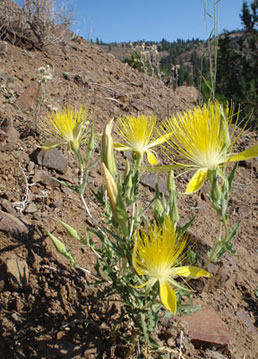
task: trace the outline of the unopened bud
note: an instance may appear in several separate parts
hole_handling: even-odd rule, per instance
[[[169,170],[167,181],[167,189],[170,194],[175,193],[176,191],[176,186],[174,176],[174,172],[172,169],[170,172]]]
[[[57,218],[56,220],[61,224],[70,236],[80,241],[82,240],[82,236],[72,227],[66,223]]]
[[[114,153],[113,144],[113,140],[111,135],[113,124],[113,119],[112,119],[106,124],[104,132],[102,136],[102,161],[105,165],[106,167],[113,176],[117,173],[116,168]]]
[[[105,182],[105,186],[107,190],[108,195],[110,200],[110,203],[113,214],[115,213],[116,207],[117,202],[118,190],[117,186],[112,175],[106,166],[105,163],[102,163],[104,176]]]
[[[160,199],[159,198],[155,200],[155,204],[154,211],[155,217],[159,217],[163,216],[164,212],[164,208]]]

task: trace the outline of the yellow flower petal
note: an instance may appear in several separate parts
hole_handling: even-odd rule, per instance
[[[178,162],[182,162],[182,166],[186,165],[193,170],[198,170],[203,171],[194,175],[190,182],[186,191],[188,193],[194,192],[200,188],[206,177],[203,170],[207,169],[210,171],[227,166],[228,162],[247,160],[258,156],[258,145],[253,146],[245,151],[238,154],[233,154],[233,147],[244,130],[240,131],[239,135],[235,136],[240,113],[240,106],[235,112],[233,103],[229,104],[223,109],[222,105],[217,101],[214,103],[210,102],[209,104],[202,107],[196,106],[193,110],[189,110],[172,117],[163,123],[163,132],[173,133],[168,140],[168,144],[163,148],[171,155],[176,156]],[[235,125],[231,126],[234,117]],[[172,157],[171,161],[176,162]]]
[[[148,153],[153,147],[157,146],[166,142],[171,135],[171,133],[167,133],[162,136],[157,137],[158,133],[156,123],[157,121],[155,117],[149,117],[142,115],[136,117],[132,116],[128,116],[121,118],[117,119],[117,125],[115,131],[119,137],[123,139],[124,144],[118,143],[114,143],[114,148],[119,151],[131,151],[140,154],[142,160],[145,153],[147,153],[149,162],[154,165],[158,163],[156,156],[152,153]]]
[[[141,231],[137,230],[134,234],[135,244],[132,257],[132,264],[139,276],[145,275],[150,278],[147,283],[141,284],[138,288],[146,287],[146,293],[158,280],[160,285],[160,297],[162,302],[167,309],[174,313],[176,310],[176,295],[173,289],[175,287],[187,290],[174,280],[174,277],[183,276],[191,276],[195,277],[206,276],[211,276],[208,272],[199,268],[191,266],[179,267],[184,257],[183,251],[186,245],[187,239],[186,235],[180,236],[175,230],[173,220],[167,215],[165,214],[164,223],[160,226],[156,223],[148,225],[148,231],[142,230]]]
[[[50,149],[58,146],[62,144],[67,144],[73,151],[77,152],[80,144],[86,135],[86,125],[88,114],[87,110],[80,107],[80,109],[67,108],[64,110],[51,113],[49,115],[44,122],[40,123],[41,128],[45,134],[51,136],[53,139],[51,146],[49,144],[45,144],[44,147],[46,149]],[[63,140],[60,143],[59,139]]]
[[[207,168],[203,169],[199,169],[194,175],[188,184],[185,192],[187,193],[191,193],[197,191],[201,188],[204,183],[206,178],[207,178],[208,170]]]
[[[158,163],[158,161],[156,157],[152,152],[148,151],[147,150],[147,154],[148,162],[152,165],[157,165]]]
[[[211,277],[211,274],[205,270],[194,266],[183,266],[181,267],[176,267],[171,270],[173,276],[191,277],[195,277],[198,278],[202,276],[209,277]]]
[[[153,286],[154,283],[153,278],[144,283],[138,286],[134,286],[134,288],[138,288],[136,289],[142,288],[146,286]]]
[[[230,162],[234,162],[251,159],[257,157],[258,155],[258,145],[253,145],[255,146],[252,146],[246,150],[236,154],[231,155],[229,159]]]
[[[134,236],[135,242],[134,248],[133,251],[132,259],[132,263],[136,271],[139,275],[143,275],[146,274],[146,270],[143,269],[138,263],[138,245],[139,243],[137,242],[141,241],[141,237],[139,231],[137,231]]]
[[[126,145],[116,142],[113,144],[113,146],[114,148],[119,151],[132,151],[132,148]]]
[[[161,300],[163,304],[170,312],[175,313],[176,311],[177,304],[176,299],[176,294],[175,292],[169,284],[168,282],[163,282],[165,283],[160,283],[160,294]]]
[[[151,141],[151,145],[148,147],[153,147],[161,144],[165,142],[171,137],[172,133],[171,131],[170,133],[168,133],[164,135],[163,135],[152,142]]]

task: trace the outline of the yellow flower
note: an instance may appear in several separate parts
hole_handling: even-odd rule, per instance
[[[169,138],[170,134],[166,134],[162,136],[158,137],[154,132],[156,131],[156,122],[157,122],[155,117],[149,117],[142,115],[137,117],[129,116],[119,118],[117,123],[116,132],[125,142],[125,144],[118,143],[114,143],[114,148],[119,151],[131,151],[135,152],[140,155],[141,160],[145,152],[147,153],[147,157],[150,164],[154,165],[158,164],[157,158],[152,148],[165,142]]]
[[[87,119],[88,113],[85,109],[80,108],[79,110],[68,108],[67,109],[51,113],[46,120],[46,123],[42,127],[43,131],[54,138],[54,140],[51,140],[44,144],[42,147],[47,150],[51,149],[60,145],[67,144],[70,148],[76,152],[79,150],[80,143],[84,137],[86,131],[86,127],[85,123]]]
[[[183,257],[182,253],[185,248],[187,241],[187,236],[180,238],[175,231],[173,221],[166,214],[162,228],[160,228],[154,223],[154,227],[150,226],[147,233],[144,231],[137,231],[135,234],[135,244],[132,261],[134,267],[138,274],[150,277],[150,279],[142,285],[137,287],[139,288],[146,286],[148,291],[156,282],[159,282],[160,292],[160,297],[163,304],[167,309],[175,314],[177,305],[176,298],[176,294],[172,286],[182,288],[175,280],[176,277],[193,277],[198,278],[202,276],[211,277],[210,273],[200,268],[193,266],[179,266],[182,261]]]
[[[190,193],[199,190],[210,172],[225,166],[230,162],[246,160],[256,157],[258,154],[258,145],[255,145],[242,152],[235,154],[232,152],[234,144],[242,132],[234,139],[234,135],[239,116],[238,110],[236,123],[233,127],[233,130],[230,134],[230,129],[232,122],[234,106],[224,108],[217,102],[214,104],[211,103],[207,106],[205,105],[201,108],[197,106],[192,110],[177,115],[169,119],[164,126],[166,131],[172,132],[172,136],[168,139],[168,152],[178,156],[187,162],[183,163],[174,161],[175,165],[170,168],[184,167],[196,171],[186,188],[186,193]]]

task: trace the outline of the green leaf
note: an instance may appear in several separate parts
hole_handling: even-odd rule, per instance
[[[195,266],[197,263],[197,259],[198,261],[199,254],[198,252],[194,252],[191,248],[192,247],[189,247],[187,253],[187,257],[190,264],[190,265]]]
[[[156,199],[157,198],[155,198],[151,200],[149,204],[138,213],[137,214],[135,217],[135,221],[139,220],[144,214],[152,205]]]
[[[104,227],[101,227],[101,233],[100,230],[89,229],[89,231],[93,233],[99,237],[101,241],[102,244],[104,244],[114,251],[118,257],[123,257],[124,254],[121,249],[124,245],[124,241],[117,235],[108,229]],[[111,241],[108,236],[105,236],[104,233],[105,232],[115,239],[115,242]]]
[[[145,313],[140,313],[141,323],[142,328],[145,339],[151,346],[152,347],[157,349],[159,346],[157,342],[152,338],[152,332],[150,333],[149,329],[146,324],[146,318],[147,320]],[[149,316],[149,313],[148,314]]]
[[[179,234],[179,236],[182,236],[188,229],[193,223],[195,219],[195,217],[192,218],[192,219],[183,226],[182,227],[178,227],[178,230],[177,230]]]
[[[105,202],[104,197],[105,193],[104,186],[101,186],[99,187],[97,192],[94,192],[91,188],[91,192],[102,206],[105,207],[106,200]]]
[[[236,162],[229,176],[228,177],[228,190],[230,191],[232,187],[232,183],[234,179],[237,168],[238,168],[239,162]]]
[[[74,185],[68,184],[68,182],[56,179],[55,179],[58,183],[78,193],[80,193],[80,186],[76,185]]]
[[[231,228],[228,229],[228,236],[227,240],[221,243],[218,247],[215,254],[214,255],[214,260],[213,260],[215,263],[219,261],[220,259],[225,253],[229,253],[230,255],[235,256],[237,255],[237,251],[233,248],[232,240],[233,238],[237,233],[241,222],[239,220],[238,222],[234,224]],[[211,251],[209,251],[208,253],[208,257],[209,255]]]
[[[86,147],[86,156],[88,162],[92,156],[92,154],[94,150],[95,146],[94,139],[95,135],[94,137],[94,122],[92,122],[91,130],[90,134],[90,138],[88,143]]]
[[[199,310],[202,306],[201,304],[197,305],[194,305],[193,302],[193,294],[191,291],[190,293],[181,289],[180,290],[176,290],[177,298],[177,313],[182,314],[189,314]]]

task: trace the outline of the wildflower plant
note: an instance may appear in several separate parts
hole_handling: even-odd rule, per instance
[[[45,66],[47,67],[42,66],[38,68],[38,90],[39,96],[38,101],[39,105],[43,102],[45,102],[48,94],[49,83],[53,80],[53,69],[48,65]]]
[[[179,216],[177,205],[177,194],[174,174],[171,170],[168,175],[167,187],[169,195],[167,199],[161,196],[157,185],[152,201],[142,205],[139,200],[140,186],[139,180],[142,173],[145,152],[149,163],[158,163],[157,156],[153,149],[169,140],[171,135],[170,131],[161,135],[156,131],[157,125],[156,118],[145,116],[131,116],[121,119],[111,120],[107,123],[103,132],[101,144],[101,157],[104,188],[100,188],[94,195],[105,210],[103,220],[100,225],[91,217],[93,226],[86,228],[84,236],[70,225],[58,220],[69,236],[88,246],[96,257],[95,273],[89,273],[89,283],[96,285],[103,284],[101,298],[108,301],[119,300],[122,304],[120,316],[114,323],[114,335],[118,334],[121,324],[126,320],[130,320],[132,324],[130,349],[127,355],[134,353],[137,358],[143,358],[145,353],[154,350],[160,350],[159,346],[153,335],[158,323],[163,308],[173,314],[177,311],[188,311],[189,303],[184,304],[183,297],[192,301],[193,291],[179,279],[185,277],[189,278],[210,277],[207,271],[187,263],[188,238],[186,231],[193,221],[188,222],[183,228],[178,226]],[[77,155],[79,166],[82,171],[89,169],[80,154],[82,146],[86,146],[86,154],[93,153],[92,139],[95,138],[93,128],[88,139],[84,143],[84,134],[78,117],[82,114],[81,109],[77,114],[76,120],[71,117],[74,112],[62,112],[57,116],[52,115],[47,120],[51,129],[59,138],[44,145],[46,149],[65,144]],[[63,242],[47,231],[47,233],[58,251],[75,266],[79,266],[72,252]],[[123,172],[118,171],[116,156],[117,151],[130,151],[132,155],[125,160]],[[93,234],[100,239],[100,244],[96,245],[92,238]],[[88,161],[92,158],[88,154],[84,160]],[[75,190],[80,193],[77,187],[69,187]],[[74,131],[77,125],[80,130]]]
[[[210,184],[210,191],[207,195],[219,217],[219,227],[217,239],[209,253],[206,265],[210,262],[217,262],[225,252],[235,254],[232,243],[232,238],[237,232],[240,223],[236,223],[232,228],[228,228],[228,223],[227,206],[234,177],[237,169],[237,165],[239,161],[251,159],[258,155],[258,145],[254,145],[239,153],[234,153],[233,149],[236,142],[241,135],[243,130],[236,135],[240,109],[235,114],[233,104],[227,105],[225,109],[218,101],[201,107],[197,106],[192,110],[186,111],[170,118],[166,122],[163,129],[164,133],[172,133],[164,150],[167,155],[173,164],[166,166],[158,166],[148,169],[151,172],[158,172],[172,170],[181,168],[186,172],[193,171],[195,172],[187,185],[185,192],[187,194],[191,194],[201,189],[205,181],[208,180]],[[233,168],[227,176],[226,169],[230,162],[236,162]],[[233,126],[232,122],[233,116],[237,117]]]
[[[193,305],[193,292],[185,279],[210,277],[210,273],[196,265],[198,253],[194,253],[188,243],[188,230],[194,219],[180,227],[180,217],[177,204],[179,195],[176,186],[175,169],[194,173],[187,186],[185,193],[189,195],[200,190],[206,180],[210,183],[210,191],[207,195],[219,218],[218,237],[208,254],[204,269],[211,262],[217,262],[225,252],[233,253],[232,238],[237,232],[239,222],[229,228],[228,223],[227,205],[237,165],[227,174],[226,169],[229,163],[252,158],[258,154],[258,146],[253,146],[239,153],[234,153],[233,148],[241,133],[237,135],[237,125],[232,126],[234,111],[233,105],[225,108],[216,102],[176,115],[158,125],[155,117],[141,116],[130,116],[108,121],[101,136],[95,136],[93,125],[90,131],[87,125],[87,110],[68,109],[51,114],[46,120],[45,132],[53,137],[42,146],[47,150],[64,144],[76,155],[80,172],[80,185],[72,185],[58,181],[79,193],[85,208],[92,221],[92,226],[86,228],[84,236],[70,225],[58,220],[70,237],[89,247],[97,259],[94,273],[82,268],[89,276],[89,284],[101,286],[100,299],[108,301],[118,301],[122,303],[121,312],[112,329],[115,338],[120,333],[120,340],[129,340],[118,331],[124,321],[129,320],[131,324],[130,347],[126,357],[134,354],[137,358],[151,357],[143,354],[161,350],[153,334],[164,308],[172,315],[178,312],[187,313],[197,309]],[[84,198],[88,174],[95,162],[93,160],[95,138],[101,138],[101,163],[104,186],[100,187],[94,195],[103,208],[103,217],[99,224],[91,214]],[[149,202],[143,204],[140,200],[140,179],[144,169],[155,173],[167,171],[167,196],[161,194],[157,183],[153,197]],[[46,231],[58,251],[76,267],[80,266],[72,252],[65,244],[51,233]],[[159,145],[171,160],[171,165],[159,166],[156,150]],[[117,166],[118,151],[132,153],[124,162],[124,166]],[[92,236],[97,236],[100,241],[99,245],[94,244]]]

